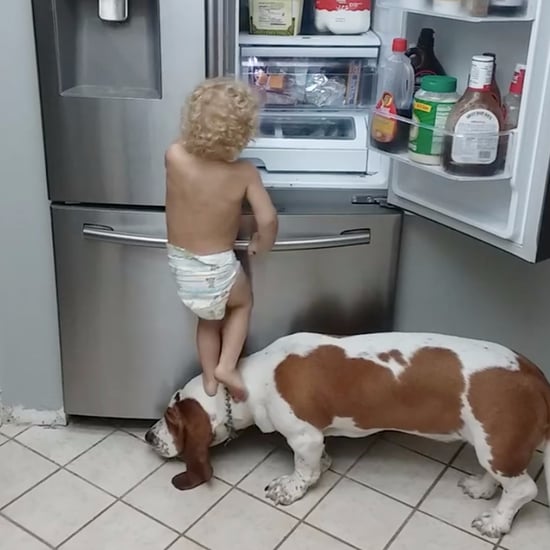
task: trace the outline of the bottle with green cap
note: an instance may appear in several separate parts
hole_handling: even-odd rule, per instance
[[[415,93],[412,112],[412,122],[409,141],[409,155],[411,159],[421,164],[440,165],[443,146],[443,133],[433,129],[444,129],[448,117],[459,97],[456,92],[457,84],[457,79],[449,76],[429,75],[421,78],[421,88]]]

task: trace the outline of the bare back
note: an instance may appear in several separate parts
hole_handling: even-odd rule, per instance
[[[170,243],[200,255],[216,253],[232,249],[238,232],[242,205],[249,185],[255,176],[255,168],[248,163],[237,161],[233,163],[201,159],[187,153],[181,144],[176,143],[169,148],[166,154],[166,212],[168,239]]]

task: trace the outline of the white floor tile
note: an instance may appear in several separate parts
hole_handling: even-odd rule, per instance
[[[544,550],[550,547],[550,516],[548,508],[537,503],[530,503],[523,508],[518,514],[515,519],[510,534],[504,537],[501,546],[509,550]]]
[[[484,472],[477,459],[473,446],[467,444],[453,462],[452,466],[465,472],[478,474],[479,473]],[[535,452],[528,469],[529,474],[534,478],[535,478],[543,464],[543,455],[539,451]]]
[[[39,456],[32,451],[27,449],[15,442],[9,441],[0,447],[0,486],[0,507],[4,506],[56,470],[57,466],[51,462]]]
[[[405,448],[380,439],[369,450],[349,472],[348,476],[384,493],[414,506],[417,504],[445,467],[444,465]]]
[[[251,430],[244,433],[237,439],[226,446],[220,445],[211,450],[211,462],[215,476],[231,484],[236,484],[269,454],[274,448],[272,439],[254,430]]]
[[[415,513],[390,547],[391,550],[492,550],[493,544],[481,540],[427,516],[421,513]]]
[[[50,548],[23,530],[7,520],[1,517],[0,518],[0,548],[7,550],[46,550]]]
[[[230,489],[230,486],[214,478],[208,483],[189,491],[180,491],[174,488],[171,483],[172,477],[184,471],[185,465],[179,461],[174,461],[166,464],[124,497],[124,501],[131,504],[181,533],[183,532]]]
[[[8,440],[8,438],[0,434],[0,445],[1,445],[7,442]]]
[[[379,550],[384,547],[411,512],[410,508],[361,485],[350,480],[344,479],[326,496],[307,519],[307,522],[347,542],[365,550]]]
[[[44,540],[55,546],[59,544],[108,506],[114,499],[105,493],[65,471],[59,471],[9,506],[4,511],[5,515],[39,536]]]
[[[271,550],[285,537],[296,524],[296,520],[274,508],[234,489],[203,518],[186,533],[188,537],[213,550]]]
[[[149,446],[132,436],[122,432],[115,432],[83,455],[67,466],[67,468],[116,496],[121,496],[164,462]]]
[[[118,502],[88,525],[81,531],[60,547],[63,550],[121,550],[125,549],[138,550],[165,550],[170,543],[177,538],[177,534],[144,515],[134,510],[125,504]]]
[[[456,453],[463,443],[459,441],[448,443],[437,441],[414,435],[396,432],[385,432],[383,437],[387,440],[405,447],[442,462],[448,463]]]
[[[117,426],[122,430],[126,432],[143,441],[146,433],[151,426],[156,422],[152,421],[141,421],[138,420],[134,421],[123,421],[117,422]]]
[[[245,491],[261,499],[265,499],[265,487],[274,479],[282,475],[290,474],[293,470],[293,456],[290,450],[279,449],[271,455],[257,468],[239,484],[239,487]],[[284,511],[289,513],[297,517],[303,518],[337,481],[341,477],[330,471],[326,471],[321,477],[318,483],[313,487],[311,487],[304,497],[298,501],[288,506],[283,507]]]
[[[185,538],[179,538],[174,544],[170,546],[168,550],[204,550],[204,548],[189,540]]]
[[[478,516],[490,510],[495,507],[498,501],[499,495],[490,501],[484,500],[475,500],[464,494],[461,488],[457,485],[459,481],[465,474],[450,468],[443,476],[422,504],[420,508],[434,516],[444,520],[471,533],[478,534],[478,531],[471,527],[472,521]]]
[[[376,442],[379,436],[375,435],[374,436],[358,438],[334,437],[330,437],[326,438],[326,449],[332,460],[331,470],[341,474],[345,473],[370,446]]]
[[[279,550],[351,550],[351,547],[307,525],[301,524],[279,548]]]
[[[0,433],[8,437],[8,438],[12,438],[29,428],[29,425],[25,425],[8,423],[4,423],[0,425]]]
[[[549,505],[548,497],[547,484],[545,473],[544,470],[537,481],[537,485],[539,490],[537,498],[535,500],[547,506]],[[550,472],[548,474],[550,477]]]
[[[74,424],[64,427],[33,426],[17,436],[16,440],[31,448],[50,459],[59,464],[64,465],[79,455],[84,452],[113,431],[113,428],[103,425],[92,425],[87,424]]]

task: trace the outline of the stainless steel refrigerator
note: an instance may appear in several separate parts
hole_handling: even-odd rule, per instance
[[[195,348],[195,320],[179,301],[165,259],[164,184],[164,151],[179,132],[180,108],[187,94],[204,76],[239,73],[240,55],[270,53],[251,43],[252,52],[240,50],[238,26],[247,4],[224,0],[33,0],[49,190],[51,203],[60,322],[65,409],[69,414],[153,419],[161,413],[172,391],[199,371]],[[274,250],[269,256],[249,262],[243,251],[254,224],[246,210],[236,248],[252,280],[256,300],[246,351],[256,350],[285,333],[306,330],[342,334],[391,329],[393,295],[402,212],[380,206],[387,194],[383,161],[366,151],[366,105],[370,102],[381,41],[373,33],[364,38],[343,39],[343,50],[332,51],[324,45],[308,50],[301,67],[328,65],[349,68],[351,61],[365,69],[361,100],[350,109],[335,108],[271,110],[264,113],[258,141],[243,154],[260,168],[280,215],[280,234]]]

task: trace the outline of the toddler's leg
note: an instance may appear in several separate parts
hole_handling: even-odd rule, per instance
[[[222,346],[218,364],[215,370],[216,379],[227,387],[235,400],[239,401],[246,400],[247,394],[241,376],[236,367],[247,336],[250,315],[252,307],[252,294],[250,284],[246,275],[241,268],[229,297],[226,314],[222,330]]]
[[[211,396],[216,395],[218,384],[214,374],[215,369],[220,359],[222,321],[211,320],[207,320],[199,318],[197,326],[197,346],[199,357],[203,372],[203,385],[206,393]]]

